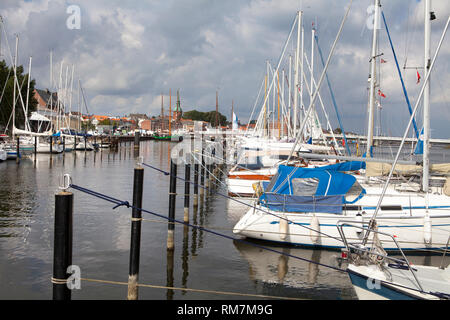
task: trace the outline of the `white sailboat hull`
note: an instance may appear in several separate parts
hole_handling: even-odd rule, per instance
[[[355,225],[361,226],[360,221],[368,223],[372,216],[372,212],[368,211],[363,217],[356,216],[356,212],[349,212],[345,215],[341,215],[326,213],[300,213],[278,212],[270,210],[265,207],[257,206],[256,209],[250,209],[234,227],[233,232],[246,237],[303,246],[313,246],[334,249],[344,248],[338,229],[338,222],[343,220],[348,221],[355,221]],[[378,215],[376,219],[379,231],[396,236],[396,239],[404,250],[419,250],[445,247],[450,233],[450,214],[447,209],[429,209],[431,225],[428,230],[425,221],[425,209],[414,209],[412,216],[410,210],[406,208],[400,212],[388,212]],[[361,242],[363,235],[361,229],[349,226],[344,226],[343,231],[349,242]],[[380,236],[383,246],[387,250],[396,250],[397,247],[391,238]],[[426,238],[428,233],[430,237]]]

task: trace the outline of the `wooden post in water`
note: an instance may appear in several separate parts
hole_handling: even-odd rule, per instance
[[[208,151],[210,150],[209,147],[204,150],[208,150],[207,155],[206,153],[205,170],[205,188],[206,188],[205,192],[206,196],[209,196],[210,190],[210,165],[209,165],[211,158],[211,153]],[[206,164],[207,163],[209,164]]]
[[[134,141],[134,147],[135,149],[139,149],[140,147],[140,132],[135,132]]]
[[[205,180],[205,165],[204,154],[204,150],[202,147],[201,159],[201,163],[200,180],[200,202],[203,202],[204,198],[205,190],[204,186]]]
[[[16,142],[16,163],[19,164],[20,162],[20,139],[18,135]]]
[[[53,284],[53,300],[71,300],[71,292],[67,284],[68,275],[67,271],[68,267],[72,265],[72,261],[73,215],[73,193],[64,191],[55,195],[54,245],[53,272],[52,282]]]
[[[176,183],[177,169],[177,165],[171,160],[170,176],[169,197],[169,222],[168,227],[167,250],[174,250],[174,230],[175,224],[173,221],[175,218],[175,213],[176,191]]]
[[[52,155],[53,145],[53,135],[51,135],[50,138],[50,155]]]
[[[190,194],[190,176],[191,166],[190,161],[187,161],[185,167],[185,188],[184,207],[184,222],[189,222],[189,214],[190,198],[189,200]]]
[[[63,154],[65,154],[65,136],[63,136]]]
[[[36,160],[37,150],[37,138],[39,137],[35,136],[34,139],[35,140],[34,149],[35,160]]]
[[[87,145],[87,135],[85,132],[84,139],[84,150],[86,153]]]
[[[198,207],[198,202],[199,198],[198,193],[199,173],[199,165],[197,159],[195,159],[194,162],[194,196],[193,205],[194,207]]]
[[[136,208],[142,208],[143,190],[143,183],[144,169],[139,165],[137,165],[134,170],[133,199],[132,219],[131,226],[130,258],[128,285],[128,293],[127,300],[138,300],[138,285],[139,271],[140,253],[141,233],[142,211]]]

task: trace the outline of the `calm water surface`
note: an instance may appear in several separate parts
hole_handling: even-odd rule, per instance
[[[0,162],[0,299],[52,299],[52,286],[51,281],[53,262],[54,197],[63,174],[70,174],[75,184],[124,200],[132,201],[133,170],[136,160],[132,144],[121,146],[118,152],[107,150],[96,152],[76,152],[52,156],[41,154],[36,158],[25,159],[18,165],[13,161]],[[248,244],[223,238],[197,229],[189,229],[180,225],[175,226],[175,251],[169,256],[166,249],[167,231],[167,221],[144,213],[141,242],[141,254],[139,282],[145,284],[283,297],[292,297],[310,299],[357,299],[346,273],[258,248]],[[112,210],[112,204],[74,190],[73,264],[80,266],[82,278],[128,282],[131,210],[123,207]],[[218,232],[234,237],[231,229],[247,208],[217,195],[212,195],[202,208],[193,213],[191,198],[190,223],[208,227]],[[146,167],[144,175],[144,192],[143,207],[156,213],[167,215],[169,181],[168,177]],[[256,299],[248,297],[140,287],[138,299]],[[127,286],[94,283],[83,281],[80,290],[72,291],[72,299],[127,299]],[[145,162],[168,171],[170,149],[174,144],[156,141],[141,142],[140,154]],[[275,247],[263,244],[294,256],[330,265],[336,265],[337,252],[321,250],[311,250],[288,247]],[[430,264],[440,264],[439,257],[414,257],[412,262]],[[177,197],[176,218],[181,220],[183,215],[183,197]],[[448,157],[448,149],[439,149],[436,154],[440,161]],[[178,183],[178,193],[184,192],[184,184]],[[184,176],[184,169],[179,167],[178,176]],[[225,187],[221,186],[218,191],[226,193]]]

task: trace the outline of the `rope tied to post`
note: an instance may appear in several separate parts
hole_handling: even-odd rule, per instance
[[[130,208],[130,203],[128,201],[124,201],[120,203],[113,207],[113,210],[117,208],[123,206],[127,206],[125,207]]]
[[[329,265],[307,259],[294,255],[260,245],[243,239],[237,238],[220,233],[204,227],[203,226],[193,225],[187,222],[182,221],[175,219],[169,218],[163,215],[141,208],[137,208],[134,206],[128,204],[130,208],[134,209],[139,210],[144,213],[147,213],[160,218],[167,220],[169,224],[176,224],[185,225],[189,227],[219,236],[227,239],[236,241],[248,244],[255,247],[265,250],[277,253],[297,259],[336,270],[336,271],[345,272],[343,269]],[[86,188],[71,184],[70,188],[86,193],[104,200],[113,203],[117,205],[122,205],[126,202]]]

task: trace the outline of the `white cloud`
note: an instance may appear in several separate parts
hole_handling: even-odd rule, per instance
[[[33,75],[37,80],[37,87],[48,88],[49,68],[49,52],[53,49],[55,68],[61,60],[76,67],[76,79],[80,78],[88,98],[89,107],[96,112],[114,115],[132,112],[160,113],[160,95],[162,91],[167,98],[170,87],[174,98],[176,89],[180,88],[183,109],[195,107],[206,112],[215,108],[215,92],[219,90],[219,110],[227,116],[233,99],[240,119],[245,120],[250,115],[268,60],[275,67],[297,11],[301,5],[304,12],[305,48],[309,58],[311,42],[311,22],[316,21],[322,51],[326,59],[349,1],[310,0],[296,1],[285,0],[211,1],[190,0],[180,1],[125,1],[114,0],[80,1],[82,19],[80,30],[68,30],[65,25],[67,3],[62,0],[21,1],[1,0],[0,10],[7,24],[10,42],[15,32],[20,34],[20,63],[26,64],[29,55],[33,55]],[[371,33],[365,26],[367,18],[367,8],[373,1],[367,0],[354,2],[328,73],[347,130],[364,130]],[[407,66],[421,66],[423,62],[423,25],[422,2],[406,0],[385,3],[383,9],[386,15],[400,64],[407,59]],[[439,115],[448,114],[450,79],[448,75],[450,48],[446,40],[436,66],[436,75],[432,78],[433,106],[432,124],[439,125],[433,133],[446,137],[448,132]],[[382,66],[381,84],[388,97],[383,102],[383,112],[394,110],[406,118],[407,110],[391,51],[384,30],[380,30],[380,49],[389,63]],[[433,23],[432,51],[434,50],[450,9],[446,0],[433,0],[433,8],[438,18]],[[415,83],[415,70],[402,70],[411,100],[417,96],[419,88]],[[321,91],[333,125],[337,124],[325,82]],[[316,51],[315,68],[317,81],[321,70],[319,56]],[[287,55],[295,53],[292,42],[288,47]],[[396,134],[400,134],[401,128],[390,128]],[[288,70],[287,62],[280,67]]]

